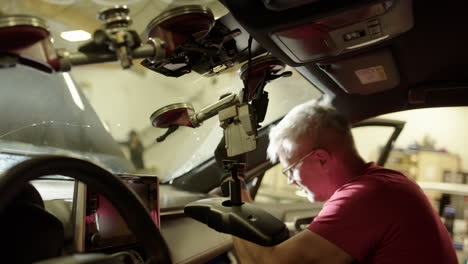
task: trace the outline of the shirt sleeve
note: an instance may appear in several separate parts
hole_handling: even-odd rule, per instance
[[[370,251],[375,248],[378,242],[382,237],[383,229],[387,218],[384,208],[384,196],[379,194],[378,187],[370,183],[362,182],[349,184],[338,190],[324,206],[322,210],[309,226],[308,229],[326,239],[349,254],[358,261],[362,262]]]

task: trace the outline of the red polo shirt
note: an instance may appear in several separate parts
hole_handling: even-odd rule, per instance
[[[433,263],[458,264],[453,244],[445,227],[418,185],[399,172],[376,166],[370,162],[365,170],[357,177],[337,190],[325,205],[320,213],[309,226],[309,230],[313,231],[348,253],[362,264],[373,263],[383,264],[390,263],[407,264],[421,263],[428,264]]]

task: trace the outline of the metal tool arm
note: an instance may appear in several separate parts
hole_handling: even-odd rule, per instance
[[[64,50],[57,50],[60,57],[60,71],[67,71],[71,70],[72,66],[76,66],[83,65],[117,61],[119,59],[116,53],[112,52],[105,53],[91,52],[75,52],[71,53]],[[158,40],[154,40],[153,42],[139,46],[131,51],[132,57],[133,59],[146,58],[154,58],[156,59],[164,56],[163,42]]]

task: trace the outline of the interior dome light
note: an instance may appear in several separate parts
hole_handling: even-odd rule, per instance
[[[73,31],[66,31],[61,33],[60,36],[64,39],[71,42],[83,41],[88,40],[91,38],[91,34],[83,30],[75,30]]]

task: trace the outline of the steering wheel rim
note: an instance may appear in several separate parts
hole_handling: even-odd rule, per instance
[[[172,263],[169,250],[159,230],[154,223],[150,215],[142,203],[133,192],[121,181],[117,177],[106,170],[88,161],[80,159],[68,157],[46,155],[48,156],[38,156],[15,165],[0,175],[0,213],[7,207],[26,185],[30,181],[42,176],[53,175],[63,175],[81,181],[90,186],[108,199],[120,214],[141,245],[145,252],[147,259],[152,261],[149,263]]]

